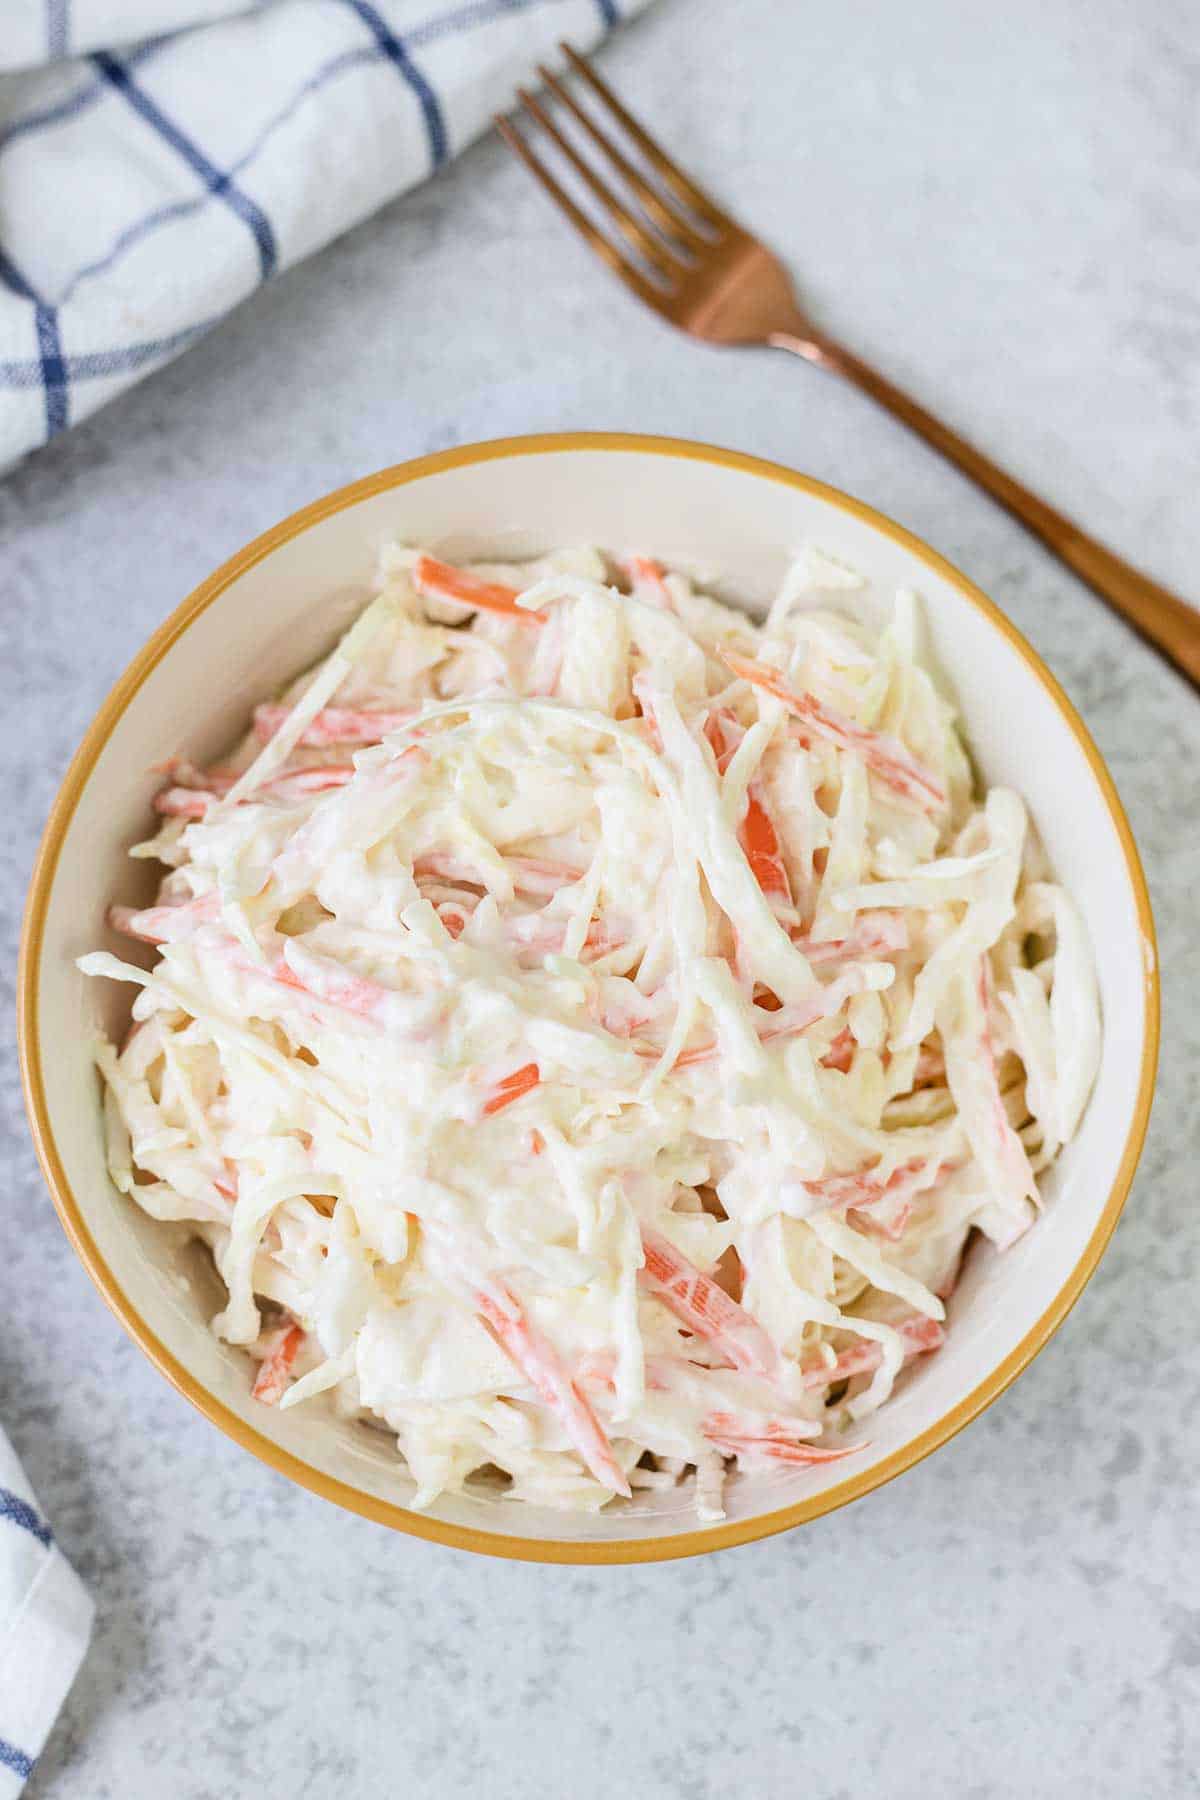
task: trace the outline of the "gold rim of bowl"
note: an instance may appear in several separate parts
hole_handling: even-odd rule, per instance
[[[411,1535],[457,1548],[508,1558],[553,1563],[633,1563],[689,1556],[761,1539],[824,1515],[880,1487],[942,1446],[1003,1392],[1061,1325],[1100,1261],[1129,1191],[1149,1121],[1158,1052],[1160,997],[1155,934],[1148,890],[1133,836],[1111,777],[1079,713],[1028,642],[994,603],[951,564],[894,521],[829,485],[748,454],[683,440],[633,434],[577,432],[497,439],[432,454],[380,471],[306,505],[238,551],[189,595],[140,650],[103,703],[69,766],[40,843],[24,916],[18,980],[18,1039],[26,1105],[39,1161],[64,1229],[95,1285],[124,1328],[168,1380],[215,1425],[262,1461],[332,1503]],[[69,1184],[51,1129],[43,1084],[37,996],[47,906],[65,835],[91,771],[127,707],[157,665],[197,618],[245,571],[319,521],[370,496],[443,471],[515,456],[578,452],[633,452],[716,465],[804,491],[865,522],[913,553],[946,580],[1008,641],[1052,701],[1081,748],[1112,820],[1135,901],[1144,954],[1142,1058],[1135,1108],[1110,1191],[1086,1246],[1049,1306],[1015,1348],[968,1394],[925,1430],[881,1462],[811,1497],[759,1515],[643,1540],[544,1540],[454,1525],[373,1496],[319,1471],[265,1436],[211,1394],[164,1346],[131,1304],[90,1233]]]

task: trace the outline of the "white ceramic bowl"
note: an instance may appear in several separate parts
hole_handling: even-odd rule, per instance
[[[1113,785],[1079,717],[1032,650],[991,602],[925,545],[864,506],[812,480],[735,453],[661,439],[578,434],[473,445],[389,469],[308,506],[236,554],[179,607],[135,659],[99,712],[68,772],[48,824],[31,887],[22,952],[21,1045],[29,1113],[44,1171],[66,1230],[106,1301],[157,1366],[211,1420],[263,1460],[329,1499],[407,1532],[484,1552],[555,1561],[628,1561],[690,1554],[770,1534],[861,1496],[929,1453],[971,1419],[1020,1372],[1060,1323],[1098,1262],[1125,1199],[1148,1120],[1157,1048],[1158,996],[1152,917],[1135,847]],[[1025,796],[1058,875],[1082,906],[1098,955],[1105,1024],[1102,1069],[1080,1133],[1045,1180],[1045,1218],[1004,1257],[977,1246],[953,1300],[947,1347],[913,1369],[870,1429],[871,1445],[849,1463],[732,1480],[727,1523],[697,1527],[686,1493],[650,1498],[583,1519],[496,1500],[457,1498],[417,1515],[389,1436],[337,1420],[318,1403],[282,1414],[251,1402],[246,1357],[216,1341],[207,1325],[221,1298],[207,1255],[115,1193],[105,1171],[97,1079],[89,1059],[89,1026],[102,1006],[110,1029],[121,1026],[128,996],[79,976],[73,959],[105,941],[105,901],[137,898],[138,874],[124,850],[147,830],[156,761],[181,745],[201,761],[212,759],[242,731],[252,703],[322,653],[361,602],[379,543],[394,536],[440,546],[448,553],[523,551],[579,540],[702,559],[753,602],[766,601],[799,542],[812,539],[871,578],[867,604],[882,610],[901,583],[923,594],[936,661],[960,704],[978,766],[989,783],[1010,783]]]

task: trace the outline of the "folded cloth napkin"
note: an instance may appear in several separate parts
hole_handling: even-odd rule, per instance
[[[45,441],[186,348],[270,276],[312,252],[436,169],[480,133],[561,37],[589,48],[643,0],[258,0],[0,0],[0,236],[0,467]]]
[[[42,1516],[11,1445],[0,1430],[0,1800],[9,1800],[20,1792],[47,1737],[86,1650],[92,1626],[93,1604],[60,1550]]]

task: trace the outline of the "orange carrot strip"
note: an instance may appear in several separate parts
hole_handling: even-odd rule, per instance
[[[850,1070],[855,1048],[855,1039],[848,1027],[844,1027],[833,1038],[825,1055],[820,1059],[822,1066],[838,1070],[845,1073]]]
[[[413,578],[418,590],[429,596],[455,601],[468,606],[500,615],[532,627],[541,627],[545,622],[540,613],[517,607],[518,591],[502,584],[489,582],[468,572],[422,554],[414,565]]]
[[[854,1228],[869,1236],[873,1236],[892,1243],[899,1242],[903,1236],[913,1211],[914,1203],[912,1198],[901,1192],[884,1217],[873,1211],[852,1208],[846,1216]]]
[[[227,1199],[234,1203],[238,1197],[239,1185],[238,1173],[236,1166],[229,1158],[224,1159],[225,1173],[221,1176],[213,1176],[213,1186]]]
[[[240,804],[250,804],[265,797],[288,803],[312,793],[346,785],[353,779],[355,771],[351,764],[330,764],[281,772],[244,797]],[[160,791],[153,800],[154,809],[163,815],[197,819],[204,818],[210,806],[229,791],[236,777],[215,771],[202,772],[208,786],[200,788],[173,786]]]
[[[824,1018],[836,1016],[851,995],[862,990],[858,984],[862,973],[851,969],[804,1000],[781,1006],[775,1010],[755,1009],[763,1013],[763,1022],[755,1022],[759,1039],[765,1044],[782,1037],[799,1034]],[[683,1068],[711,1059],[716,1052],[717,1045],[714,1041],[686,1049],[678,1056],[673,1067]],[[838,1034],[823,1060],[828,1063],[843,1034]],[[656,1053],[651,1047],[638,1045],[638,1053],[649,1056]],[[844,1032],[852,1051],[853,1040],[848,1031]],[[844,1067],[850,1066],[848,1056]]]
[[[385,736],[407,724],[420,708],[414,706],[388,710],[363,707],[327,707],[315,714],[297,741],[299,747],[324,748],[336,745],[370,744],[380,742]],[[261,742],[272,738],[290,715],[293,708],[283,704],[263,704],[254,709],[254,732]]]
[[[809,692],[796,693],[784,683],[777,669],[724,648],[720,654],[732,672],[772,695],[800,718],[806,729],[845,750],[859,754],[870,770],[897,793],[927,809],[940,809],[947,803],[943,785],[918,762],[898,740],[860,725],[825,705]]]
[[[900,1240],[919,1194],[938,1185],[954,1165],[950,1163],[939,1164],[928,1176],[924,1159],[916,1158],[899,1165],[884,1179],[876,1169],[836,1174],[801,1183],[806,1192],[819,1202],[821,1208],[855,1213],[854,1227],[893,1242]]]
[[[359,974],[333,959],[309,950],[297,938],[286,941],[283,954],[270,965],[269,973],[274,980],[307,994],[326,1004],[343,1008],[364,1017],[375,1016],[391,991],[379,983]]]
[[[756,790],[756,784],[751,784],[747,800],[747,807],[738,834],[741,847],[763,894],[769,898],[780,898],[790,905],[792,898],[790,884],[782,858],[776,829]]]
[[[181,787],[167,787],[154,796],[153,807],[158,813],[168,816],[202,820],[210,806],[218,797],[213,791]]]
[[[665,572],[661,564],[651,558],[640,555],[631,555],[625,560],[624,567],[634,589],[635,597],[668,610],[673,610],[670,593],[665,584]]]
[[[809,1441],[809,1437],[819,1429],[812,1421],[771,1418],[748,1418],[726,1411],[717,1411],[704,1418],[701,1428],[707,1438],[726,1455],[741,1456],[747,1453],[799,1465],[832,1462],[851,1454],[865,1446],[859,1445],[823,1447]]]
[[[162,943],[189,936],[199,924],[215,918],[219,912],[218,895],[209,894],[175,905],[165,904],[139,910],[126,906],[114,905],[109,907],[107,917],[109,925],[115,930],[149,943]]]
[[[800,1466],[838,1461],[866,1447],[861,1444],[827,1448],[773,1433],[737,1432],[714,1429],[715,1421],[725,1419],[737,1423],[733,1415],[717,1414],[704,1421],[702,1428],[706,1437],[725,1455],[739,1457],[751,1455]]]
[[[481,1322],[549,1409],[555,1413],[592,1475],[611,1492],[629,1498],[632,1490],[612,1452],[611,1445],[590,1404],[562,1364],[557,1352],[528,1319],[514,1295],[501,1282],[492,1282],[489,1288],[476,1291],[475,1302]]]
[[[449,934],[455,938],[459,937],[465,929],[473,911],[473,906],[469,909],[462,901],[447,901],[438,902],[435,910]]]
[[[539,958],[562,950],[567,927],[563,919],[546,919],[542,912],[505,916],[502,923],[507,942],[517,956],[525,953]],[[596,959],[622,946],[627,940],[619,925],[594,918],[587,930],[584,948]]]
[[[801,934],[792,933],[792,941],[804,954],[811,964],[819,964],[855,957],[881,957],[894,954],[908,947],[908,933],[906,923],[901,913],[881,910],[861,913],[844,939],[818,941]]]
[[[516,855],[509,855],[504,858],[515,891],[538,896],[551,896],[565,886],[575,885],[585,872],[571,865],[554,860]],[[483,886],[487,885],[484,873],[466,859],[449,852],[434,851],[418,857],[412,865],[417,880],[430,876],[446,881]]]
[[[739,843],[764,895],[791,903],[792,897],[789,879],[782,858],[778,834],[763,800],[760,783],[752,782],[748,790],[746,808],[738,832]],[[736,749],[733,728],[736,724],[732,714],[722,708],[710,713],[704,727],[705,735],[713,749],[719,773],[724,773]]]
[[[354,767],[348,764],[329,764],[282,773],[268,780],[251,795],[246,796],[247,801],[263,796],[290,802],[309,794],[347,785],[354,777]]]
[[[867,1206],[879,1200],[893,1184],[899,1185],[898,1178],[921,1166],[919,1161],[902,1165],[889,1177],[882,1177],[876,1168],[846,1173],[837,1173],[804,1181],[799,1184],[809,1196],[820,1202],[822,1209],[841,1209]]]
[[[496,1084],[482,1108],[484,1117],[494,1115],[519,1099],[538,1085],[541,1079],[538,1063],[532,1062],[518,1068]]]
[[[713,751],[719,774],[725,773],[736,749],[735,729],[738,725],[735,716],[727,709],[714,709],[709,712],[704,725],[704,734]]]
[[[251,1390],[252,1398],[266,1405],[276,1405],[290,1384],[292,1365],[306,1335],[299,1325],[291,1324],[276,1335],[266,1356],[261,1363]]]
[[[645,1260],[641,1275],[644,1284],[692,1331],[714,1344],[735,1368],[770,1376],[777,1368],[778,1354],[774,1343],[758,1321],[678,1251],[668,1239],[644,1225],[641,1231]]]
[[[819,1388],[855,1375],[873,1371],[882,1360],[883,1352],[880,1344],[871,1340],[862,1340],[839,1354],[832,1365],[816,1364],[802,1370],[804,1386],[812,1388]],[[945,1340],[945,1331],[939,1322],[922,1316],[916,1316],[905,1320],[896,1327],[903,1342],[905,1361],[938,1350]]]

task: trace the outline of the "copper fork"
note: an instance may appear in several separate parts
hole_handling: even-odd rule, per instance
[[[549,68],[538,66],[540,79],[595,149],[594,158],[585,156],[536,96],[521,88],[517,97],[536,128],[558,148],[610,226],[606,232],[573,200],[525,135],[504,118],[495,120],[500,132],[586,242],[635,295],[671,324],[711,344],[773,345],[842,376],[876,400],[995,498],[1200,689],[1200,613],[1091,537],[817,325],[800,308],[789,276],[775,255],[744,229],[673,162],[582,56],[565,43],[559,47],[597,105],[602,123]]]

